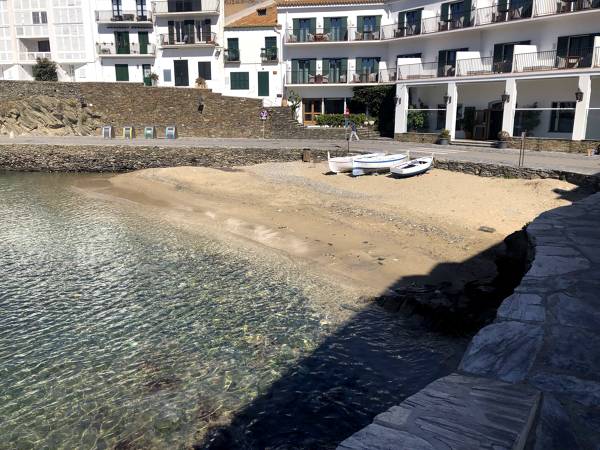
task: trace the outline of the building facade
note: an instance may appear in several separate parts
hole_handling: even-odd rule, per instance
[[[360,1],[282,0],[278,10],[278,21],[284,28],[285,87],[299,93],[303,99],[301,121],[311,125],[319,114],[338,113],[352,96],[352,87],[388,84],[396,88],[395,134],[408,132],[435,133],[447,128],[453,138],[495,140],[500,132],[558,139],[598,139],[600,120],[600,1],[584,0],[569,1],[527,0],[428,2],[413,0],[396,2]]]
[[[48,57],[58,63],[60,81],[118,81],[182,87],[200,85],[230,96],[262,98],[265,106],[280,106],[292,92],[303,98],[298,121],[313,126],[319,115],[345,113],[355,87],[387,85],[395,92],[395,133],[436,133],[448,129],[453,139],[495,140],[501,130],[515,137],[524,133],[535,137],[579,140],[600,138],[600,0],[465,0],[446,2],[419,0],[281,0],[275,5],[259,6],[225,25],[223,0],[0,0],[0,79],[31,79],[36,57]]]

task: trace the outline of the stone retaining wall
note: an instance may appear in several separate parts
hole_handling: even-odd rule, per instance
[[[397,448],[414,450],[504,448],[508,449],[557,450],[597,449],[600,440],[600,316],[600,192],[572,205],[552,210],[542,214],[525,229],[536,253],[530,268],[513,294],[501,304],[494,323],[484,328],[473,338],[456,373],[436,381],[402,403],[375,417],[374,422],[340,444],[339,449]]]
[[[167,87],[149,87],[138,84],[124,83],[104,83],[100,82],[80,83],[17,81],[1,80],[0,85],[0,100],[16,100],[38,96],[47,96],[66,100],[75,99],[87,105],[96,114],[100,115],[102,123],[116,127],[119,133],[123,126],[133,126],[137,134],[141,136],[145,126],[154,125],[163,133],[166,126],[176,125],[180,136],[243,138],[263,138],[263,124],[258,115],[263,108],[261,99],[222,96],[206,89],[177,88]],[[270,117],[264,125],[264,138],[337,139],[343,138],[344,130],[321,128],[305,128],[291,118],[291,111],[287,108],[269,108]],[[198,111],[201,96],[204,104],[203,112]]]
[[[76,146],[12,144],[10,145],[0,145],[0,170],[47,172],[125,172],[148,168],[183,166],[228,167],[274,162],[297,161],[301,159],[303,149],[279,149],[213,148],[183,147],[162,147],[158,145],[138,146],[117,145],[113,146]],[[317,159],[326,159],[327,151],[311,150],[312,156]]]

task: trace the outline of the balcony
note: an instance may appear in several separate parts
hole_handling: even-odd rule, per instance
[[[342,72],[339,70],[331,70],[325,74],[321,74],[311,73],[307,71],[287,71],[286,84],[291,85],[305,84],[312,85],[332,85],[339,84],[343,85],[352,84],[379,84],[394,83],[396,80],[397,68],[392,68],[371,72],[364,72],[358,73],[349,71],[347,72]]]
[[[216,46],[216,33],[201,30],[197,30],[196,34],[194,35],[180,37],[173,34],[163,34],[159,35],[160,48],[186,48],[197,47]]]
[[[16,36],[19,38],[46,38],[49,36],[48,25],[46,24],[28,24],[24,25],[15,25]]]
[[[415,36],[470,28],[534,18],[600,9],[600,0],[534,0],[515,0],[492,4],[491,6],[464,11],[453,12],[447,17],[442,17],[439,13],[423,9],[423,14],[434,14],[430,17],[424,17],[418,22],[411,21],[401,24],[384,25],[376,29],[368,31],[350,27],[330,29],[316,28],[312,29],[304,28],[295,29],[290,27],[285,34],[285,44],[372,41],[378,41],[402,38],[407,38]]]
[[[423,79],[511,74],[547,71],[578,70],[594,68],[600,68],[600,47],[593,49],[584,49],[570,52],[564,56],[557,55],[556,50],[515,54],[511,60],[494,61],[493,57],[485,57],[462,59],[458,59],[455,65],[447,65],[441,66],[436,62],[426,62],[406,64],[398,64],[398,80],[414,80]]]
[[[277,63],[278,61],[278,51],[277,47],[270,47],[268,48],[261,48],[261,52],[260,54],[261,60],[263,64],[268,63]]]
[[[152,3],[154,16],[160,17],[183,16],[202,15],[210,15],[219,14],[220,5],[219,0],[159,0]]]
[[[224,62],[227,63],[239,63],[240,61],[240,53],[239,49],[233,48],[229,49],[224,49]]]
[[[103,10],[99,11],[95,11],[95,19],[98,24],[112,24],[116,23],[133,24],[131,23],[140,24],[146,24],[151,25],[152,21],[152,13],[148,11],[139,12],[135,11],[125,11],[115,12],[111,10]]]
[[[130,43],[129,46],[124,46],[118,47],[113,43],[96,43],[97,54],[101,57],[154,57],[156,52],[154,44],[149,44],[141,46],[137,43]]]
[[[52,53],[50,52],[34,52],[26,51],[24,52],[19,52],[19,59],[21,62],[36,63],[37,59],[42,59],[46,58],[48,59],[52,59]]]

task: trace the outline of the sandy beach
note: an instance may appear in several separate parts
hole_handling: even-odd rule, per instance
[[[352,178],[346,175],[325,175],[328,170],[325,163],[293,163],[267,164],[220,170],[197,167],[150,169],[116,176],[86,188],[94,194],[134,203],[147,213],[161,216],[173,223],[239,246],[246,245],[289,258],[301,265],[302,269],[326,277],[338,286],[350,289],[361,295],[375,295],[395,284],[451,282],[457,283],[493,274],[494,264],[481,253],[500,243],[505,236],[521,228],[543,211],[571,203],[556,192],[572,190],[575,186],[558,180],[513,180],[479,177],[435,169],[424,176],[400,180],[383,175]]]

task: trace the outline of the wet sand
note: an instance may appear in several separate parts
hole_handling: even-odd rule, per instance
[[[571,191],[575,185],[555,180],[513,180],[486,178],[434,169],[424,176],[401,180],[382,175],[353,178],[346,175],[324,175],[328,170],[325,163],[294,163],[265,164],[222,170],[197,167],[150,169],[116,176],[84,187],[93,194],[134,203],[147,213],[161,216],[173,223],[199,233],[207,234],[235,246],[259,249],[267,254],[283,256],[297,264],[299,269],[326,277],[334,285],[362,295],[377,295],[395,283],[451,281],[456,284],[493,274],[494,266],[490,258],[479,256],[486,250],[500,243],[505,236],[521,228],[543,211],[568,204],[555,190]],[[493,228],[493,232],[480,231],[480,227]]]

